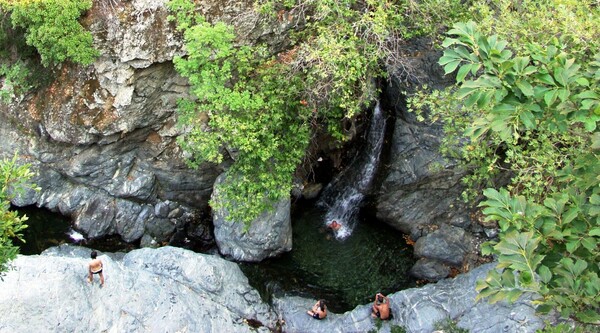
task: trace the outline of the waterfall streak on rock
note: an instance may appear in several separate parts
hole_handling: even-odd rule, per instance
[[[346,169],[342,172],[327,186],[321,199],[319,205],[328,208],[325,218],[324,224],[327,225],[334,220],[341,223],[341,227],[334,231],[336,239],[344,239],[351,235],[356,223],[356,215],[364,198],[368,191],[375,176],[384,139],[386,120],[378,102],[374,109],[367,136],[366,149],[358,153],[356,157]]]

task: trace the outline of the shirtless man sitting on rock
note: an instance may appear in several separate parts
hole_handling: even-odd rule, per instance
[[[91,260],[88,266],[88,277],[87,281],[90,283],[93,283],[93,275],[98,274],[100,279],[100,284],[102,287],[104,283],[104,279],[102,271],[103,269],[103,264],[101,260],[97,258],[97,252],[92,250],[91,255]]]
[[[381,320],[385,320],[389,319],[390,313],[390,303],[388,298],[382,294],[381,293],[377,293],[375,297],[375,299],[374,303],[372,307],[372,317],[375,318],[380,318]]]

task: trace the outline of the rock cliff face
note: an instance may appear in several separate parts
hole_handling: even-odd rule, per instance
[[[452,268],[462,270],[477,264],[478,259],[474,254],[480,238],[485,237],[479,224],[471,219],[469,209],[461,199],[463,188],[461,178],[466,174],[455,161],[445,159],[438,151],[444,134],[440,124],[428,124],[418,122],[414,114],[407,111],[405,96],[403,91],[413,91],[423,84],[433,87],[442,87],[451,83],[452,77],[444,77],[442,68],[437,64],[439,53],[431,48],[425,41],[417,40],[407,48],[402,56],[407,66],[408,71],[404,73],[396,73],[393,80],[387,85],[383,95],[384,107],[393,111],[395,118],[392,137],[389,146],[389,160],[385,162],[386,167],[382,172],[380,186],[377,191],[376,200],[376,213],[378,218],[406,234],[415,242],[415,256],[419,259],[411,271],[416,278],[434,281],[447,277]]]
[[[543,327],[543,320],[535,315],[535,311],[529,303],[531,294],[511,305],[501,302],[492,305],[484,302],[475,302],[475,282],[484,277],[488,270],[493,269],[493,264],[487,264],[454,279],[443,280],[435,284],[430,284],[420,288],[409,289],[389,295],[392,318],[384,322],[379,330],[375,328],[375,323],[371,316],[371,304],[357,306],[354,310],[341,314],[330,313],[325,320],[316,321],[304,313],[313,305],[315,301],[297,297],[282,297],[274,301],[275,310],[285,322],[285,332],[290,333],[313,332],[313,333],[338,332],[342,333],[374,331],[384,333],[392,332],[393,326],[402,327],[409,333],[430,333],[435,331],[436,324],[451,320],[459,327],[467,330],[472,333],[524,332],[533,332]]]
[[[65,246],[51,249],[40,256],[20,256],[13,262],[14,270],[8,272],[1,283],[0,294],[0,332],[214,332],[270,332],[269,328],[276,328],[277,316],[260,298],[257,291],[249,286],[246,278],[235,264],[210,255],[202,255],[182,249],[170,247],[137,250],[124,255],[100,255],[106,284],[102,288],[96,275],[93,285],[86,282],[90,249]]]
[[[100,289],[97,275],[92,285],[85,282],[90,249],[62,245],[35,256],[19,256],[13,263],[13,268],[0,283],[0,332],[253,332],[366,332],[371,331],[390,332],[393,326],[402,326],[410,333],[431,333],[436,322],[452,319],[462,328],[479,333],[515,332],[528,333],[542,327],[542,319],[535,316],[534,310],[524,298],[511,305],[501,302],[491,305],[484,302],[475,302],[475,281],[483,277],[493,265],[485,265],[457,278],[445,280],[416,289],[410,289],[388,295],[391,301],[392,319],[384,323],[379,330],[370,315],[370,304],[360,305],[353,310],[342,314],[330,313],[325,320],[316,320],[305,314],[315,300],[298,297],[277,296],[271,304],[264,303],[248,282],[237,265],[216,256],[200,254],[174,247],[135,250],[127,254],[103,254],[99,256],[104,265],[105,285]]]
[[[130,242],[142,239],[142,246],[167,241],[176,229],[190,223],[200,224],[200,215],[206,213],[214,181],[223,169],[213,165],[203,165],[197,171],[187,168],[175,140],[185,129],[177,127],[174,113],[177,99],[187,95],[188,83],[177,74],[171,62],[174,56],[184,54],[181,37],[167,18],[166,0],[97,1],[81,21],[93,33],[95,46],[102,55],[93,65],[84,68],[64,64],[46,86],[30,95],[22,96],[13,104],[0,106],[0,156],[11,156],[17,150],[23,157],[23,162],[32,163],[39,176],[34,180],[43,190],[38,193],[32,192],[14,202],[18,205],[37,205],[72,217],[75,227],[92,238],[115,234]],[[201,8],[208,19],[229,22],[245,33],[248,40],[268,39],[275,47],[280,41],[279,32],[288,28],[283,24],[265,24],[251,9],[253,1],[229,1],[205,0]]]
[[[204,164],[197,171],[187,168],[175,139],[186,130],[176,126],[175,112],[177,99],[186,96],[189,85],[173,70],[172,57],[185,54],[180,36],[167,18],[166,0],[97,1],[81,22],[93,33],[95,45],[102,55],[92,66],[84,67],[64,65],[45,86],[32,94],[20,97],[12,105],[0,105],[0,156],[10,156],[19,150],[23,162],[32,163],[39,176],[34,180],[42,189],[40,193],[31,192],[15,201],[17,205],[36,205],[72,217],[74,226],[92,239],[116,234],[128,242],[140,241],[143,247],[167,242],[177,230],[187,229],[193,236],[210,243],[212,235],[202,216],[208,216],[208,204],[216,178],[223,170],[223,166]],[[402,90],[411,89],[423,82],[438,84],[445,82],[430,46],[417,42],[402,54],[410,74],[398,74],[385,91],[383,104],[396,118],[389,150],[390,157],[375,196],[377,217],[417,240],[419,261],[412,271],[416,277],[435,280],[448,276],[451,266],[460,267],[470,262],[469,253],[473,251],[475,242],[470,232],[479,231],[458,199],[462,190],[460,180],[463,174],[452,162],[446,162],[437,152],[441,135],[440,128],[417,123],[411,114],[406,113]],[[211,21],[221,20],[234,25],[247,41],[267,41],[275,51],[284,44],[285,33],[295,22],[266,21],[251,9],[255,1],[205,0],[199,1],[202,13]],[[224,236],[223,246],[227,254],[239,260],[260,260],[290,249],[289,220],[281,222],[274,241],[252,240],[246,250],[240,235]],[[251,249],[255,244],[274,244],[272,249]],[[271,230],[259,230],[263,234],[272,235]],[[233,234],[226,228],[224,234]]]

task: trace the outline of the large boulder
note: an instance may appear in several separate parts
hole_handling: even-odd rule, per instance
[[[287,333],[314,332],[363,332],[374,331],[384,333],[389,333],[394,326],[400,326],[410,333],[430,333],[434,331],[436,323],[451,320],[457,323],[458,327],[466,329],[473,333],[486,333],[509,332],[532,333],[544,326],[542,318],[538,317],[530,302],[534,295],[527,294],[513,304],[502,302],[491,304],[484,301],[476,302],[475,282],[485,276],[489,270],[494,268],[494,263],[481,266],[456,278],[444,280],[418,288],[409,289],[388,295],[391,301],[392,318],[388,321],[383,322],[382,327],[377,330],[375,321],[371,317],[371,304],[358,306],[354,310],[341,314],[331,313],[323,320],[315,320],[305,313],[316,300],[289,296],[275,298],[273,306],[283,321],[283,330]],[[332,303],[336,300],[326,300]]]
[[[7,273],[0,285],[0,332],[237,332],[269,332],[276,327],[277,317],[266,304],[262,302],[257,291],[248,285],[248,281],[236,264],[212,255],[205,255],[178,248],[169,247],[136,250],[124,255],[100,255],[103,265],[105,284],[101,289],[96,275],[93,285],[86,282],[87,266],[90,250],[85,248],[62,246],[47,251],[39,256],[20,256],[12,262],[13,269]]]
[[[415,240],[427,232],[428,226],[448,221],[457,216],[463,215],[468,220],[467,210],[461,209],[461,194],[464,188],[460,182],[465,172],[456,168],[456,164],[443,158],[439,151],[440,144],[443,133],[439,127],[422,125],[399,117],[395,123],[394,132],[390,148],[390,159],[386,173],[377,198],[377,217],[399,230],[410,235]]]
[[[442,224],[440,228],[418,239],[414,246],[414,253],[417,257],[435,259],[448,264],[459,267],[463,265],[467,256],[475,250],[475,245],[472,236],[463,229],[458,227]]]
[[[292,231],[290,211],[291,200],[287,198],[274,203],[273,210],[264,212],[247,226],[241,222],[229,220],[229,215],[226,209],[213,209],[214,234],[216,243],[221,254],[238,261],[258,262],[270,257],[277,256],[292,249]],[[213,195],[213,201],[222,200],[217,189],[220,184],[227,181],[226,174],[223,174],[216,179]]]

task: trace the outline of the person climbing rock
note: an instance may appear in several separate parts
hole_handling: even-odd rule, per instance
[[[382,294],[381,293],[377,293],[375,297],[375,299],[374,303],[372,307],[372,317],[375,318],[379,318],[383,320],[385,320],[389,319],[390,313],[390,303],[388,298]]]
[[[312,308],[311,310],[307,311],[307,314],[316,319],[324,319],[327,315],[327,309],[324,299],[319,299]]]
[[[92,250],[91,255],[91,260],[88,266],[88,277],[87,281],[90,283],[93,283],[93,275],[98,274],[100,279],[100,285],[102,286],[104,285],[103,268],[103,264],[101,260],[97,258],[97,252]]]

